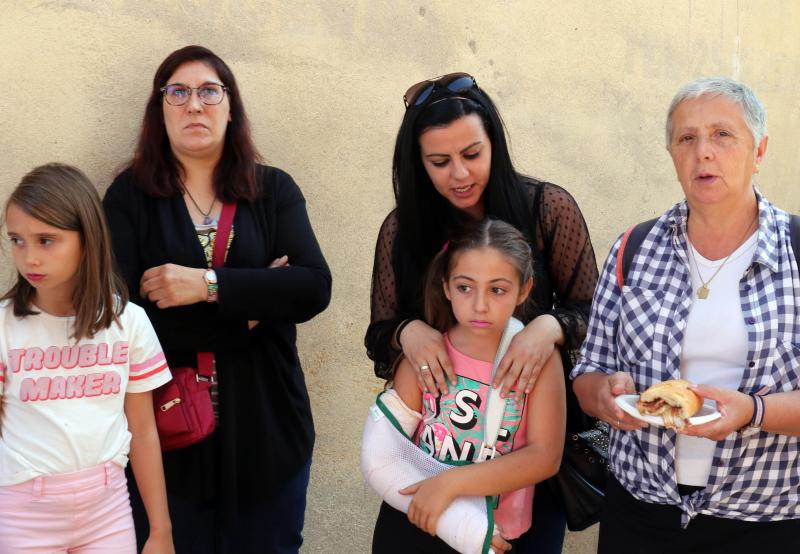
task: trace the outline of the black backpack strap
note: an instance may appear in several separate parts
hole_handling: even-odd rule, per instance
[[[617,256],[617,283],[620,290],[624,284],[634,256],[641,245],[644,239],[658,220],[658,218],[654,218],[640,223],[628,229],[624,235]]]
[[[656,222],[658,218],[642,222],[628,229],[623,237],[617,256],[617,282],[619,289],[623,286],[634,256],[645,238]],[[800,264],[800,215],[790,215],[790,235],[792,248],[797,263]]]

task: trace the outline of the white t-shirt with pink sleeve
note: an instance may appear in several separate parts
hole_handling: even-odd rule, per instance
[[[169,381],[171,375],[158,339],[143,309],[129,302],[120,317],[121,325],[113,324],[90,339],[75,340],[71,336],[74,317],[58,317],[43,312],[21,318],[15,317],[10,300],[0,304],[0,430],[0,486],[14,485],[40,476],[74,472],[111,461],[123,467],[127,464],[131,437],[124,411],[125,394],[150,391]]]

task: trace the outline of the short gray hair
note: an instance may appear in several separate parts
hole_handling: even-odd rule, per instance
[[[742,83],[726,77],[707,77],[697,79],[686,84],[675,94],[668,111],[666,123],[666,148],[670,150],[672,135],[672,117],[674,112],[682,102],[705,96],[722,96],[741,107],[743,117],[751,133],[755,147],[757,148],[761,140],[767,133],[765,108],[750,88]]]

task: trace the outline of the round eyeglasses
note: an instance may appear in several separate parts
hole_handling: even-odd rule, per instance
[[[195,88],[180,84],[173,84],[167,85],[159,89],[167,103],[174,106],[181,106],[187,103],[191,97],[193,91],[196,91],[198,97],[203,104],[208,105],[215,105],[219,104],[223,101],[227,88],[223,85],[215,83],[207,83],[199,87]]]

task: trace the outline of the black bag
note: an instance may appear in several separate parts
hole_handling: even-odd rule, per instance
[[[565,514],[567,525],[570,531],[581,531],[597,522],[603,509],[607,477],[610,472],[608,462],[608,448],[609,426],[606,422],[595,421],[594,425],[588,428],[584,425],[579,428],[586,429],[580,432],[567,431],[565,439],[565,447],[561,465],[557,474],[548,481],[555,495],[560,501]],[[657,219],[640,223],[626,231],[617,256],[618,266],[617,278],[620,289],[631,263],[634,255]]]
[[[552,490],[561,503],[569,531],[582,531],[598,521],[604,505],[606,482],[609,474],[608,453],[609,427],[607,423],[595,420],[594,425],[583,431],[566,431],[565,446],[561,465],[557,474],[548,480]],[[617,279],[620,289],[631,263],[633,256],[657,219],[652,219],[630,228],[626,232],[617,255],[618,266]]]
[[[548,481],[556,496],[560,499],[565,513],[567,525],[570,531],[580,531],[597,522],[603,508],[606,484],[609,473],[608,458],[608,441],[609,425],[599,421],[591,429],[581,432],[568,432],[565,441],[565,447],[561,465],[558,473]]]

